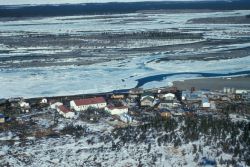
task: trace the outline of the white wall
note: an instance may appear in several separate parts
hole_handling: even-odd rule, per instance
[[[106,108],[107,111],[110,112],[111,115],[120,115],[124,113],[128,113],[128,108],[121,108],[123,109],[116,108],[112,109]]]
[[[75,110],[76,111],[82,111],[86,110],[90,107],[96,108],[100,109],[98,108],[105,108],[107,105],[106,101],[105,103],[100,103],[87,105],[77,106],[76,105],[74,101],[70,101],[70,108]]]

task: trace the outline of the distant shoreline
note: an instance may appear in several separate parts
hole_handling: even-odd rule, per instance
[[[242,0],[243,1],[235,1],[231,2],[223,1],[213,1],[183,2],[139,2],[121,2],[99,3],[72,4],[49,5],[51,4],[45,5],[4,5],[0,5],[0,18],[13,17],[44,17],[63,16],[84,15],[89,14],[87,15],[96,14],[113,14],[130,13],[139,11],[162,10],[174,10],[178,9],[185,10],[189,9],[192,10],[224,10],[222,11],[229,10],[250,10],[250,1],[246,1]]]
[[[184,90],[186,89],[190,89],[191,87],[195,87],[196,89],[200,89],[219,90],[223,90],[224,87],[230,88],[241,89],[246,89],[250,90],[250,77],[249,75],[247,76],[243,76],[233,77],[227,76],[229,77],[211,78],[206,78],[194,79],[190,79],[182,81],[175,81],[173,82],[173,86],[178,87],[176,88]]]

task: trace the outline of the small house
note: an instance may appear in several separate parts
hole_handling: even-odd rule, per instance
[[[109,106],[104,109],[109,112],[110,112],[111,115],[120,115],[124,113],[128,113],[128,107],[124,106],[119,107]]]
[[[153,94],[150,92],[146,92],[141,95],[141,100],[142,100],[147,97],[153,98],[154,100],[154,94]]]
[[[129,94],[138,95],[143,93],[143,91],[144,93],[143,88],[134,88],[129,90]]]
[[[99,109],[104,108],[107,106],[106,100],[102,97],[93,97],[95,98],[90,98],[74,100],[70,101],[70,105],[71,109],[74,109],[76,111],[83,111],[88,109],[89,108],[95,108]]]
[[[22,101],[21,101],[18,103],[20,108],[21,108],[22,112],[29,112],[30,107],[29,103]]]
[[[205,108],[210,108],[211,106],[211,105],[208,98],[204,97],[203,99],[202,97],[202,107]]]
[[[141,106],[147,106],[151,107],[154,106],[154,98],[153,98],[149,96],[148,96],[144,98],[139,102],[141,102]]]
[[[74,112],[73,112],[67,108],[63,105],[61,105],[57,107],[57,111],[58,111],[60,115],[64,116],[66,118],[73,118],[75,116]]]
[[[168,94],[161,94],[158,96],[162,99],[168,100],[172,100],[175,99],[175,94],[171,93],[166,93]]]
[[[192,91],[186,90],[188,91],[182,91],[182,100],[193,101],[201,101],[203,96],[207,94],[209,92],[205,91]]]
[[[124,95],[120,94],[112,94],[111,98],[114,99],[124,99]]]
[[[174,105],[173,106],[174,102],[173,100],[163,100],[165,101],[161,101],[158,107],[160,109],[172,108]]]

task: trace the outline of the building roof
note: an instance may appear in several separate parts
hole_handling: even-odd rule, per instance
[[[118,109],[128,109],[128,107],[124,106],[117,107],[113,106],[108,106],[107,108],[111,110]]]
[[[140,96],[144,97],[146,96],[150,96],[154,97],[154,94],[150,92],[145,92]]]
[[[147,96],[144,98],[140,100],[143,101],[147,100],[153,102],[154,100],[155,99],[150,96]]]
[[[0,118],[5,118],[3,114],[0,114]]]
[[[74,100],[74,101],[76,105],[77,106],[88,105],[92,104],[105,103],[106,102],[104,98],[102,97],[96,97],[94,98],[90,98],[84,99]]]
[[[59,110],[65,113],[72,112],[70,110],[63,105],[59,105],[61,106],[58,106]]]

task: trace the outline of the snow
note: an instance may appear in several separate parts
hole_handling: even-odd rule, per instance
[[[237,43],[214,46],[196,49],[192,48],[183,49],[181,48],[173,52],[165,53],[159,51],[149,53],[145,52],[132,54],[128,54],[128,56],[111,58],[111,61],[105,62],[102,57],[95,56],[70,58],[52,59],[48,58],[40,59],[36,59],[36,54],[40,54],[44,55],[62,53],[72,54],[70,53],[78,48],[74,47],[70,48],[64,48],[59,46],[19,47],[15,48],[0,43],[0,49],[3,51],[11,51],[8,53],[0,53],[0,57],[25,56],[35,55],[34,59],[7,61],[0,64],[0,98],[4,98],[20,96],[29,97],[37,97],[74,94],[105,92],[120,89],[129,89],[137,86],[137,80],[145,77],[163,74],[170,74],[180,72],[206,72],[226,74],[232,72],[237,72],[250,70],[250,55],[246,57],[223,60],[202,61],[194,60],[185,60],[162,61],[158,62],[159,59],[169,56],[187,56],[199,54],[207,54],[224,51],[231,49],[243,49],[249,47],[250,43]],[[204,33],[205,39],[233,39],[238,36],[236,32],[249,32],[249,29],[243,25],[219,25],[185,24],[189,19],[198,18],[232,16],[242,16],[250,14],[250,11],[244,10],[239,11],[216,12],[202,13],[156,13],[152,14],[148,13],[137,13],[108,15],[113,19],[102,17],[95,19],[90,19],[100,15],[90,16],[76,16],[54,17],[0,22],[0,36],[9,36],[33,34],[62,34],[79,35],[90,33],[111,32],[117,32],[152,31],[157,30],[173,32],[185,31],[189,32],[190,29],[197,29],[197,31]],[[157,45],[158,46],[201,42],[201,40],[175,40],[129,41],[124,48],[139,48]],[[77,66],[72,65],[66,66],[33,67],[23,68],[16,68],[8,67],[6,63],[12,64],[27,63],[31,63],[38,60],[41,62],[66,63],[71,63],[88,60],[88,61],[99,62],[91,65]],[[150,88],[171,85],[173,81],[202,77],[198,74],[180,74],[165,78],[161,81],[155,81],[144,84],[144,88]],[[142,16],[149,19],[146,21],[133,21],[128,24],[123,23],[124,19],[132,19]],[[108,48],[119,48],[124,46],[116,46]],[[228,37],[229,33],[236,34]]]

